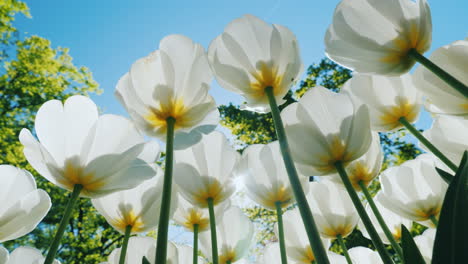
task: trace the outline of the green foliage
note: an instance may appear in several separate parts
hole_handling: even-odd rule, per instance
[[[410,233],[404,225],[401,225],[402,235],[401,244],[403,252],[404,262],[404,263],[421,264],[425,264],[424,258],[423,257],[416,244],[413,239],[412,235]]]
[[[240,148],[244,148],[252,144],[264,144],[276,140],[275,131],[271,114],[261,114],[248,111],[242,111],[239,106],[231,105],[223,105],[219,107],[222,119],[221,124],[230,130]],[[309,67],[307,71],[307,75],[296,90],[288,92],[284,99],[287,101],[280,106],[280,111],[290,104],[295,102],[306,92],[316,86],[320,85],[332,90],[338,92],[346,81],[352,77],[351,71],[327,59],[323,59],[318,64],[314,64]],[[380,133],[381,143],[385,158],[383,168],[400,164],[407,160],[413,159],[422,152],[412,143],[407,141],[405,137],[408,133],[406,129],[401,129],[394,132]],[[276,220],[275,213],[267,209],[257,206],[244,209],[247,214],[260,228],[257,238],[258,245],[264,245],[270,241],[276,241],[273,231],[273,227]],[[364,237],[357,228],[351,235],[344,239],[348,248],[359,246],[373,248],[371,241]],[[379,181],[373,181],[369,188],[370,194],[375,195],[381,187]],[[417,224],[413,230],[415,234],[420,234],[425,228]],[[340,253],[342,249],[335,243],[333,243],[330,250]],[[391,247],[388,248],[391,253]]]
[[[68,192],[58,188],[40,176],[28,165],[22,152],[22,147],[18,140],[18,134],[23,127],[33,130],[35,114],[40,106],[45,102],[52,99],[64,100],[68,97],[75,94],[86,94],[99,92],[98,85],[94,80],[88,68],[75,66],[66,48],[53,48],[49,40],[36,36],[22,38],[13,24],[15,15],[19,13],[29,16],[28,6],[23,2],[12,0],[0,0],[0,59],[1,63],[0,76],[0,164],[10,164],[27,169],[35,175],[38,187],[44,189],[51,197],[53,205],[50,211],[43,221],[33,232],[16,240],[3,243],[10,250],[21,245],[28,245],[46,251],[51,241],[62,215],[66,204]],[[116,245],[122,236],[107,225],[103,217],[99,216],[93,208],[89,199],[80,199],[77,207],[67,228],[59,254],[60,259],[67,259],[66,263],[99,263]]]

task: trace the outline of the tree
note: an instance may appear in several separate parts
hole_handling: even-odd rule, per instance
[[[264,144],[276,140],[276,136],[272,118],[270,113],[266,114],[261,114],[248,111],[242,111],[238,105],[229,104],[220,106],[221,124],[229,129],[233,135],[237,144],[242,149],[252,144]],[[313,64],[308,68],[306,78],[300,82],[297,89],[289,91],[284,98],[286,102],[279,106],[280,110],[284,109],[288,105],[297,101],[304,93],[318,85],[320,85],[333,91],[338,92],[346,81],[352,77],[352,72],[349,70],[336,64],[328,59],[323,59],[317,64]],[[407,160],[413,159],[422,152],[412,143],[404,140],[408,132],[405,128],[394,132],[380,133],[381,144],[385,159],[383,169],[389,166],[397,165]],[[247,214],[259,227],[258,243],[263,246],[270,241],[274,241],[273,227],[276,220],[276,214],[272,211],[258,206],[243,209]],[[348,247],[363,246],[368,247],[372,247],[371,241],[363,237],[360,231],[356,230],[345,240]],[[380,189],[380,185],[378,181],[374,181],[370,188],[371,193],[374,194]],[[336,245],[332,245],[331,250],[339,252],[342,250]],[[422,227],[417,225],[414,233],[421,233]]]
[[[23,38],[13,23],[16,15],[21,14],[29,17],[29,9],[25,3],[17,0],[0,0],[0,60],[1,64],[0,75],[0,164],[9,164],[24,168],[34,174],[38,187],[47,191],[51,197],[53,205],[50,212],[34,231],[28,235],[3,244],[10,250],[21,245],[28,245],[46,251],[52,239],[65,207],[67,199],[67,192],[54,186],[37,174],[33,168],[28,165],[22,152],[22,147],[18,140],[18,134],[23,127],[33,130],[35,114],[40,106],[45,102],[52,99],[64,100],[70,96],[76,94],[86,95],[100,92],[97,84],[88,68],[74,65],[68,49],[60,47],[56,48],[52,47],[50,41],[38,36],[34,36]],[[108,226],[104,218],[97,214],[88,199],[81,199],[67,230],[58,256],[67,263],[98,263],[104,260],[102,256],[110,253],[122,236]]]

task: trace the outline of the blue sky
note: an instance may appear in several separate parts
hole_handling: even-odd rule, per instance
[[[98,105],[107,113],[126,115],[125,111],[115,99],[113,93],[118,79],[127,71],[135,60],[146,55],[157,48],[159,42],[164,36],[175,33],[186,35],[207,48],[211,40],[219,34],[230,21],[247,13],[255,15],[269,22],[286,26],[296,34],[301,50],[303,61],[306,66],[319,61],[324,55],[323,36],[332,18],[333,11],[339,0],[324,0],[320,1],[310,0],[241,0],[233,1],[211,0],[194,1],[184,0],[165,1],[157,0],[86,0],[74,1],[52,0],[26,0],[33,18],[18,17],[16,24],[20,31],[41,36],[51,40],[54,47],[59,46],[68,47],[76,65],[89,67],[103,90],[102,95],[92,97]],[[429,0],[433,18],[433,49],[468,36],[468,21],[465,14],[468,9],[468,0]],[[219,104],[225,104],[229,102],[239,103],[243,100],[238,96],[221,88],[214,81],[211,93]]]

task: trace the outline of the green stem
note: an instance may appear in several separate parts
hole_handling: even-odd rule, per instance
[[[319,264],[329,264],[328,256],[322,242],[311,211],[306,198],[293,161],[291,156],[289,147],[283,124],[273,91],[273,87],[266,87],[265,92],[268,98],[273,120],[283,159],[293,191],[304,225],[312,250]]]
[[[275,202],[276,211],[277,215],[278,229],[279,241],[281,257],[281,263],[283,264],[287,264],[287,259],[285,243],[284,232],[282,215],[282,211],[281,202]]]
[[[343,251],[345,257],[348,264],[353,264],[353,263],[349,255],[348,250],[344,242],[342,235],[338,234],[337,237],[337,239],[338,243]]]
[[[448,158],[423,136],[418,129],[417,129],[404,117],[399,118],[399,122],[413,134],[421,143],[425,146],[444,163],[451,169],[455,172],[458,170],[458,167]]]
[[[208,205],[210,222],[211,236],[212,248],[212,252],[213,264],[218,264],[219,259],[218,258],[217,241],[216,226],[216,222],[214,210],[213,198],[209,198],[207,199]]]
[[[359,181],[358,184],[359,185],[367,200],[375,216],[387,238],[390,242],[393,248],[398,255],[401,260],[403,260],[403,253],[401,248],[395,239],[393,235],[385,222],[385,221],[379,211],[371,195],[368,190],[367,186],[361,181]]]
[[[370,236],[372,241],[380,256],[384,264],[392,264],[393,262],[385,248],[385,247],[371,221],[354,188],[350,180],[349,179],[345,169],[341,161],[336,161],[335,166],[342,181],[356,209],[366,229]]]
[[[193,229],[194,236],[193,247],[193,264],[197,264],[198,262],[198,240],[199,226],[198,224],[194,224]]]
[[[411,49],[408,54],[409,56],[415,60],[420,63],[429,70],[441,79],[467,98],[468,98],[468,87],[460,81],[425,57],[416,50],[415,49]]]
[[[65,230],[70,218],[73,211],[73,207],[79,198],[80,193],[83,188],[82,184],[75,184],[71,195],[69,199],[66,207],[65,212],[60,222],[59,226],[57,230],[54,238],[51,244],[46,258],[43,264],[50,264],[54,261],[60,242]]]
[[[166,263],[167,248],[168,236],[169,220],[170,216],[170,208],[172,189],[173,154],[174,134],[174,127],[176,120],[170,116],[166,121],[167,125],[166,146],[165,166],[163,187],[162,200],[158,227],[157,242],[155,258],[155,263],[159,263],[163,264]]]
[[[132,226],[130,225],[128,225],[125,230],[124,238],[120,253],[120,255],[119,264],[125,264],[125,261],[127,250],[129,240],[132,228]]]
[[[436,217],[434,216],[436,215],[432,215],[429,217],[431,221],[435,226],[436,228],[438,225],[438,221]]]

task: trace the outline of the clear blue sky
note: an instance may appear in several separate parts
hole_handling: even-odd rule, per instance
[[[107,113],[127,115],[115,98],[113,93],[118,80],[129,68],[135,60],[146,55],[157,48],[160,40],[166,35],[176,33],[186,35],[207,48],[211,40],[223,31],[224,26],[234,19],[248,13],[255,15],[269,22],[286,26],[296,34],[301,50],[303,61],[306,66],[319,61],[324,55],[323,37],[328,25],[331,21],[333,12],[338,0],[288,0],[243,0],[229,1],[217,0],[185,1],[175,0],[171,1],[151,0],[89,0],[71,1],[55,0],[25,0],[31,9],[32,19],[18,17],[16,24],[20,31],[41,36],[51,40],[54,47],[59,46],[68,47],[76,65],[81,65],[89,67],[103,90],[103,94],[93,97],[96,103]],[[433,49],[468,36],[468,20],[466,14],[468,7],[468,0],[428,0],[431,7],[433,19]],[[225,104],[229,102],[240,103],[242,98],[220,88],[214,81],[211,93],[219,104]]]

